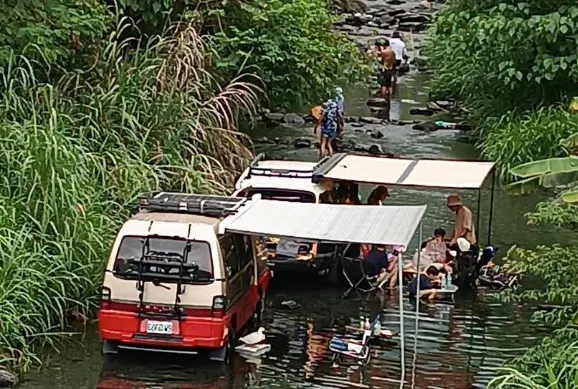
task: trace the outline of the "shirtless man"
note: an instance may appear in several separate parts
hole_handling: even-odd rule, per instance
[[[396,61],[396,55],[392,48],[391,48],[388,40],[385,40],[383,48],[380,53],[381,71],[380,77],[381,95],[384,99],[386,95],[391,98],[392,94],[392,88],[393,82],[394,72]]]

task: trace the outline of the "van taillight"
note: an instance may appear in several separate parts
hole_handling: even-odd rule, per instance
[[[101,293],[101,302],[105,302],[110,303],[111,299],[111,292],[110,288],[106,287],[103,287]]]
[[[213,316],[222,317],[226,309],[226,297],[224,296],[216,296],[213,298],[213,302],[211,312]]]

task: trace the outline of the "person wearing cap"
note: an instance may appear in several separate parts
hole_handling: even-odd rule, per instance
[[[463,238],[467,240],[471,246],[475,247],[477,242],[476,237],[473,216],[471,211],[463,203],[459,195],[453,194],[447,197],[447,205],[450,210],[455,213],[454,228],[450,238],[449,245],[451,249],[456,249],[458,244],[458,239]]]
[[[369,196],[367,201],[367,205],[383,205],[387,197],[391,197],[390,196],[387,186],[378,186],[377,188],[373,190]]]

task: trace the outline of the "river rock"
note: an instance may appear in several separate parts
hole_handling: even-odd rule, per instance
[[[2,369],[0,369],[0,388],[9,388],[15,386],[18,382],[18,376],[15,374],[6,370]]]
[[[363,123],[355,122],[357,123],[352,123],[351,126],[355,128],[360,128],[364,126]]]
[[[406,3],[405,1],[401,0],[387,0],[387,4],[394,5],[401,5]]]
[[[371,137],[375,139],[380,139],[384,137],[383,133],[378,130],[373,130],[370,135]]]
[[[400,23],[404,23],[413,22],[422,24],[431,22],[431,17],[421,14],[414,14],[408,13],[406,14],[400,15],[397,17],[400,22]]]
[[[425,121],[418,124],[415,124],[412,128],[412,129],[422,131],[429,132],[433,132],[438,130],[440,128],[433,122],[429,121]]]
[[[293,113],[288,113],[283,117],[283,121],[284,123],[297,124],[304,124],[305,122],[305,120],[300,115]]]
[[[381,18],[379,19],[382,25],[387,25],[394,24],[396,19],[392,16],[386,14],[379,17]]]
[[[371,98],[367,101],[367,105],[371,107],[385,107],[390,105],[389,101],[383,98],[382,98],[374,97],[376,98]]]
[[[383,119],[378,118],[374,117],[360,117],[359,120],[361,123],[372,124],[382,124],[383,120]]]
[[[283,140],[279,137],[275,137],[273,140],[275,144],[280,144],[282,141]]]
[[[369,154],[374,155],[382,155],[385,153],[380,145],[373,144],[375,145],[371,145],[368,149]]]
[[[389,10],[388,13],[389,15],[394,16],[394,17],[399,15],[407,13],[406,12],[406,11],[402,9],[395,9],[393,10]]]
[[[294,140],[293,145],[295,148],[299,149],[303,148],[307,148],[311,147],[312,143],[311,140],[303,138],[298,138]]]
[[[344,122],[347,123],[353,123],[358,122],[358,118],[356,117],[352,117],[348,116],[344,118]]]
[[[378,114],[386,110],[387,107],[375,107],[371,106],[373,107],[369,107],[370,112]]]
[[[425,107],[414,107],[410,108],[410,114],[413,115],[418,115],[429,116],[433,115],[433,113],[429,108]]]
[[[253,140],[254,143],[259,144],[269,144],[274,143],[266,137],[261,137]]]
[[[285,114],[281,113],[267,113],[263,116],[265,116],[266,120],[273,122],[278,122],[278,123],[282,122],[282,121],[285,116]]]
[[[451,109],[453,105],[453,102],[445,100],[438,100],[434,102],[440,107],[447,110]]]
[[[419,22],[400,22],[398,26],[399,31],[412,32],[417,32],[425,30],[427,27],[427,25],[423,23]]]
[[[408,63],[406,62],[404,63],[402,63],[398,69],[398,71],[400,74],[404,74],[409,72],[410,71],[410,67]]]

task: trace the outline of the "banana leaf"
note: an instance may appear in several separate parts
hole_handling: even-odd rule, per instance
[[[511,183],[505,187],[507,192],[513,195],[521,195],[534,192],[540,188],[549,188],[563,187],[577,183],[578,183],[578,168],[576,171],[561,173],[551,173],[535,176]]]
[[[550,173],[554,174],[563,173],[578,172],[578,156],[569,156],[567,157],[546,159],[527,163],[517,166],[510,170],[510,173],[521,178],[527,178],[535,176],[539,176]]]
[[[578,133],[576,133],[563,140],[560,143],[562,146],[573,149],[578,147]]]
[[[564,202],[570,203],[574,202],[578,202],[578,189],[573,189],[569,191],[567,191],[562,193],[560,197]]]
[[[540,177],[533,177],[508,184],[505,188],[506,192],[512,195],[522,195],[532,193],[540,188]]]

